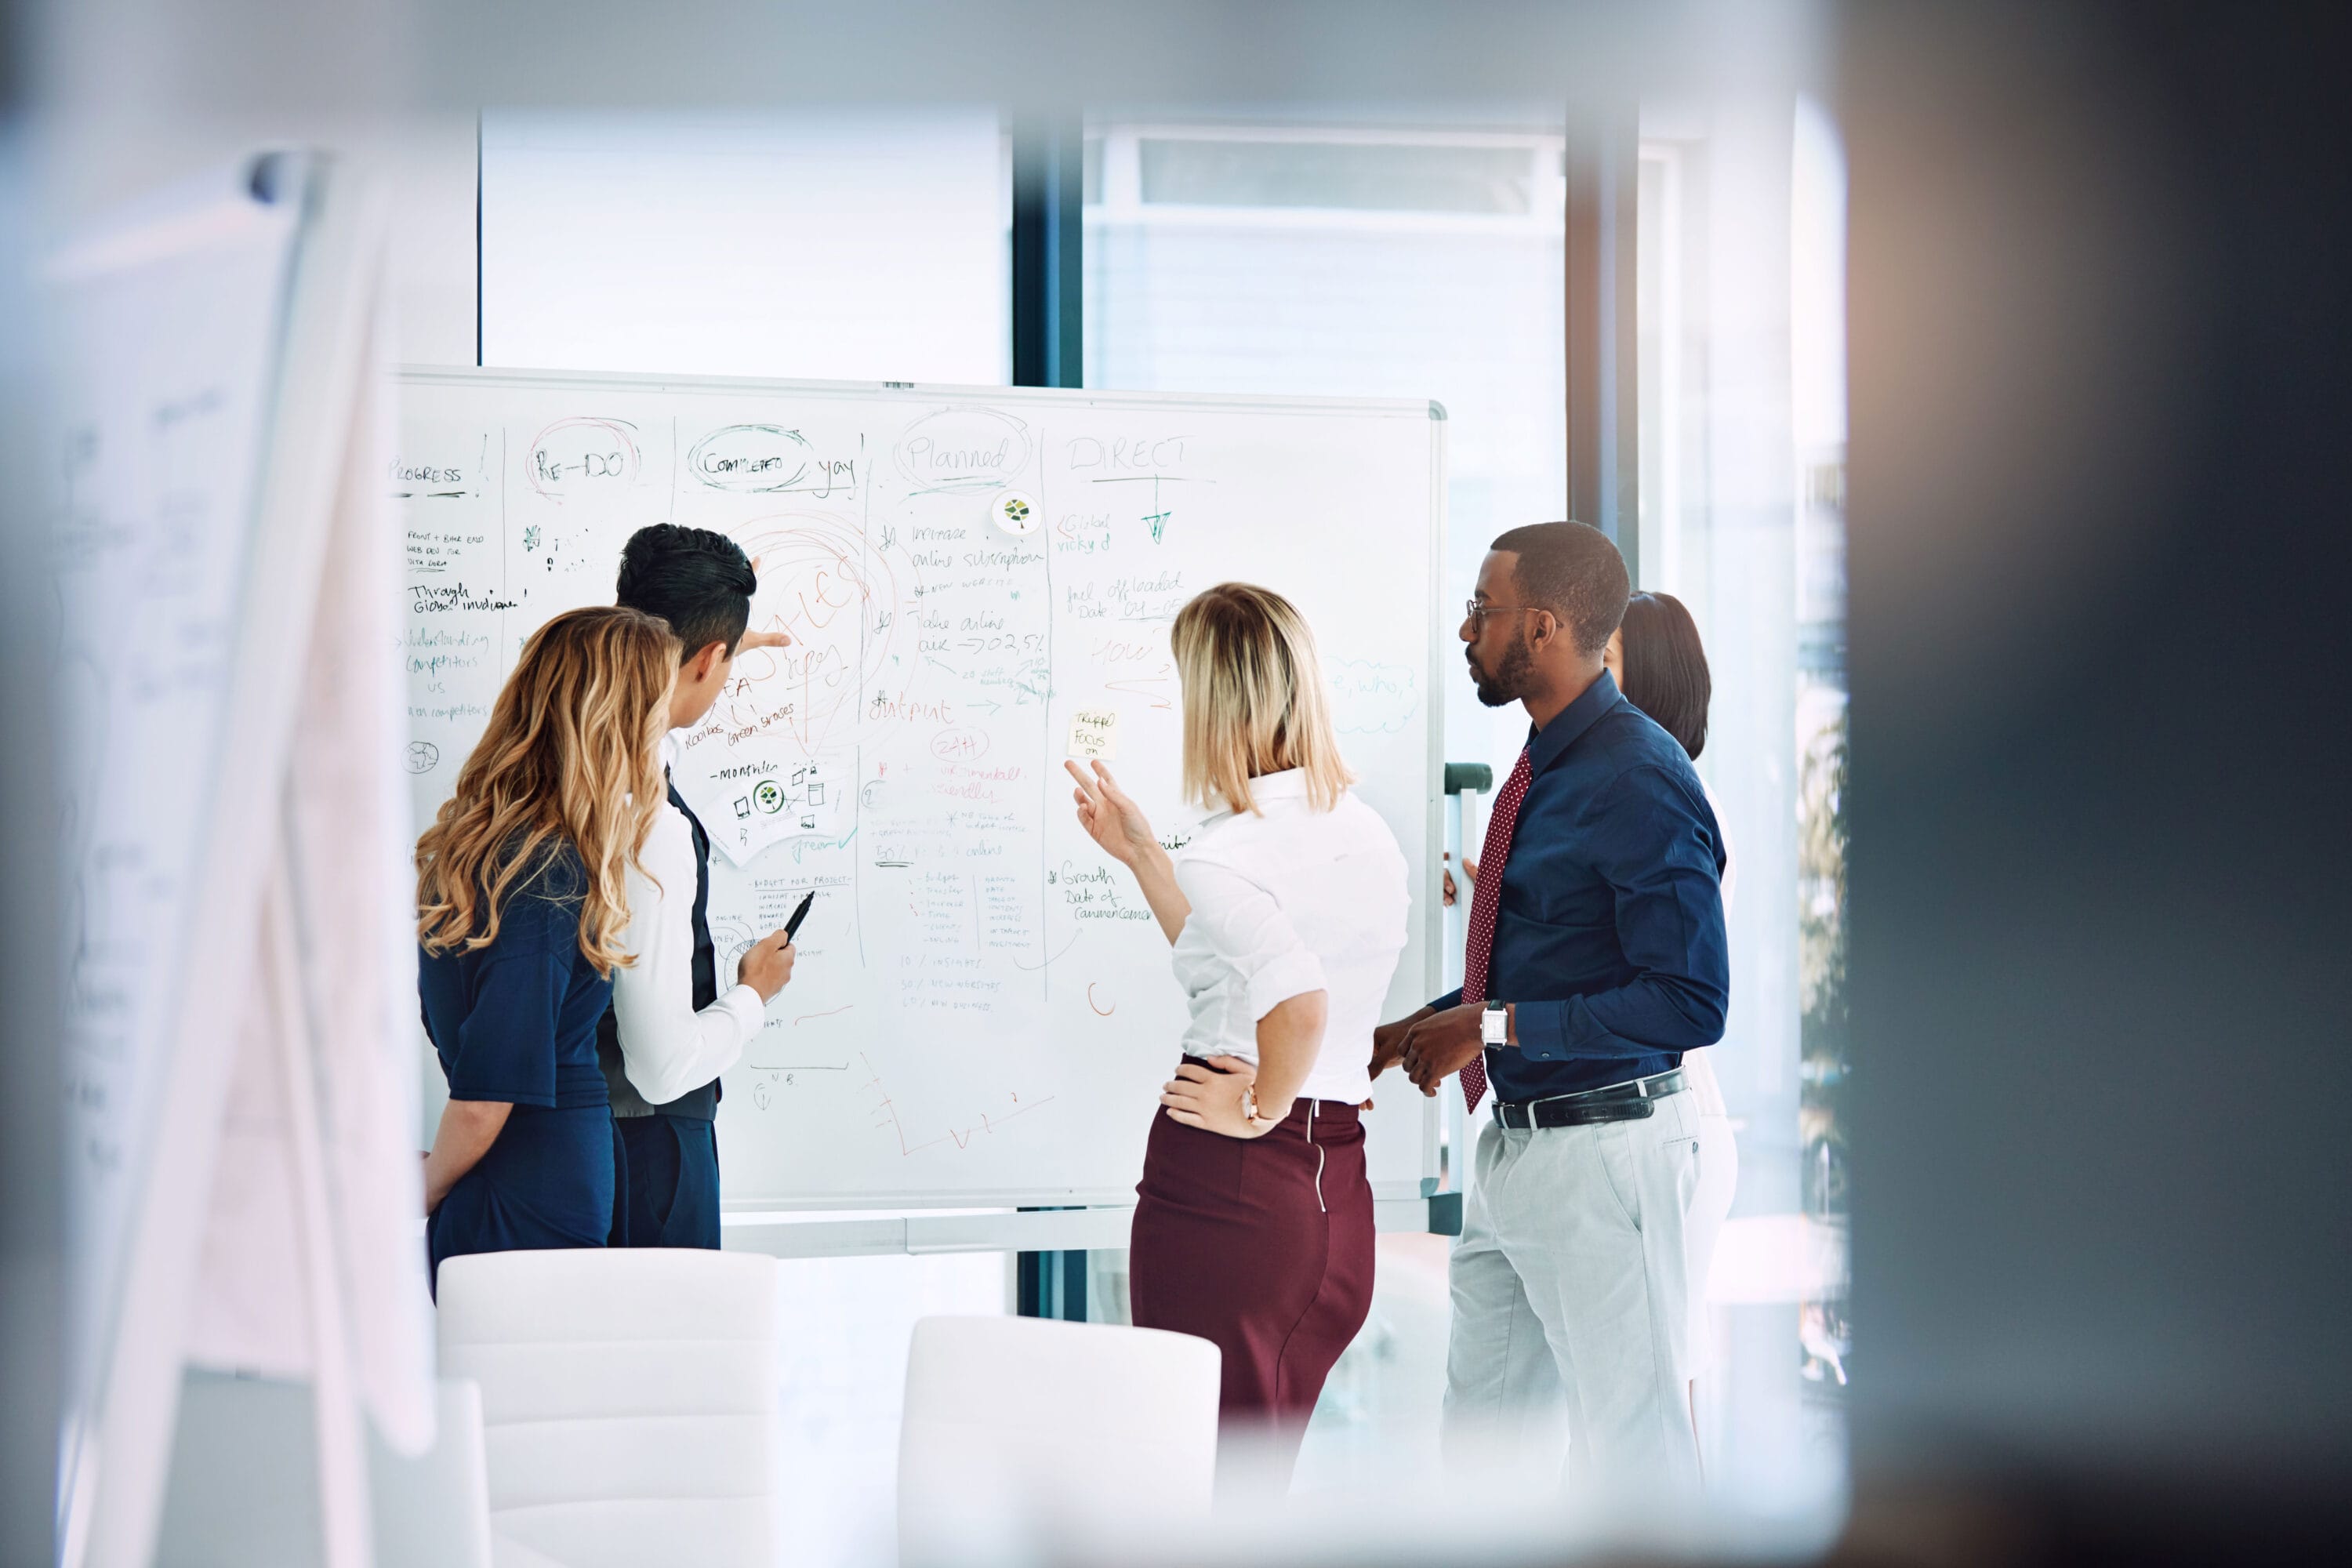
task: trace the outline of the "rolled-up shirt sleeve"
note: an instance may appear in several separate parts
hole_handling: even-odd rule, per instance
[[[502,1102],[544,1108],[555,1105],[555,1033],[557,1015],[569,981],[571,954],[541,949],[499,956],[483,966],[473,1005],[457,1030],[457,1039],[447,1063],[448,1092],[453,1100]]]
[[[625,873],[630,918],[623,943],[633,962],[614,969],[613,1004],[625,1071],[632,1086],[652,1105],[663,1104],[708,1084],[734,1064],[764,1023],[764,1005],[754,988],[739,983],[698,1012],[693,1007],[693,932],[691,910],[697,871],[690,831],[681,815],[667,805],[657,814],[638,863]]]
[[[1617,939],[1633,977],[1617,986],[1561,1000],[1520,1001],[1514,1005],[1519,1050],[1531,1060],[1625,1057],[1696,1049],[1715,1044],[1723,1037],[1729,986],[1727,947],[1712,826],[1685,790],[1657,769],[1636,769],[1616,779],[1591,805],[1585,842],[1592,847],[1595,868],[1613,889]]]
[[[1233,967],[1245,986],[1251,1018],[1259,1020],[1290,997],[1328,989],[1322,962],[1307,945],[1276,899],[1264,888],[1233,868],[1189,857],[1177,862],[1176,879],[1191,908],[1188,923],[1196,922],[1213,950]]]

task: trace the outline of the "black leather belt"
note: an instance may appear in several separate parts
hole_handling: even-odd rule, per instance
[[[1495,1121],[1502,1127],[1517,1130],[1559,1128],[1650,1118],[1656,1100],[1684,1089],[1684,1073],[1677,1068],[1649,1078],[1570,1095],[1522,1102],[1496,1101],[1493,1108]]]

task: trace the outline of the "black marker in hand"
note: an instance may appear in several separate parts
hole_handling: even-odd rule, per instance
[[[783,931],[788,942],[793,938],[811,908],[815,895],[814,890],[811,889],[789,918]]]

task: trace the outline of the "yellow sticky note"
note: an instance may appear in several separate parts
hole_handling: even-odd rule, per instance
[[[1118,713],[1110,710],[1077,710],[1072,713],[1069,723],[1066,755],[1082,760],[1116,761]]]

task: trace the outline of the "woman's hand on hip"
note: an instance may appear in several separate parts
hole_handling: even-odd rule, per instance
[[[1064,764],[1078,785],[1074,795],[1081,826],[1106,853],[1132,869],[1143,858],[1162,851],[1150,824],[1140,808],[1120,790],[1109,770],[1099,761],[1092,763],[1092,776],[1072,760]]]
[[[1172,1120],[1225,1136],[1246,1139],[1263,1136],[1279,1121],[1279,1116],[1253,1122],[1247,1114],[1244,1095],[1256,1080],[1255,1065],[1228,1056],[1208,1058],[1209,1067],[1188,1061],[1178,1068],[1176,1078],[1164,1086],[1160,1100]]]

